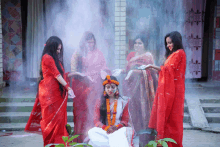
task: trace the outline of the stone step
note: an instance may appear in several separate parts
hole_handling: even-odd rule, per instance
[[[24,123],[28,121],[29,117],[31,112],[0,112],[0,123]],[[186,123],[190,123],[190,118],[189,114],[185,113],[184,112],[184,117],[183,122]],[[67,120],[68,122],[72,122],[73,120],[73,113],[71,112],[67,112],[67,118],[68,116]]]
[[[184,130],[189,130],[194,129],[190,123],[185,123],[184,121],[183,126]]]
[[[20,101],[16,101],[17,98],[13,99],[13,98],[2,99],[1,97],[1,100],[7,100],[3,102],[0,102],[0,112],[31,112],[33,108],[35,100],[31,99],[32,98],[25,100],[27,99],[20,99]],[[72,101],[67,103],[67,109],[68,113],[70,110],[72,113],[73,109],[73,103]],[[184,104],[184,112],[188,113],[188,111],[187,104]],[[7,101],[8,100],[10,101]]]
[[[12,131],[23,131],[25,129],[26,123],[0,123],[0,132],[1,130]],[[72,122],[68,122],[68,124],[72,127],[74,127],[74,123]]]
[[[202,130],[204,131],[208,131],[216,133],[220,133],[220,123],[209,123],[210,127],[211,128],[206,128]]]
[[[184,105],[184,113],[189,113],[187,104],[185,102]]]
[[[35,102],[35,97],[21,98],[9,98],[1,97],[0,99],[0,103],[3,102]],[[74,100],[69,98],[69,99],[66,101],[71,102]]]
[[[205,115],[209,123],[219,123],[220,125],[220,113],[205,113]]]
[[[24,130],[24,129],[26,125],[26,123],[0,123],[0,132],[1,130],[12,131],[20,131]],[[184,130],[194,129],[191,125],[190,123],[183,123],[183,126]],[[74,123],[72,122],[68,122],[68,124],[72,127],[74,127]],[[212,126],[216,128],[220,126],[219,124],[215,124],[213,123],[214,125]]]
[[[26,123],[28,120],[31,112],[0,112],[0,123]],[[71,112],[67,112],[67,121],[69,122],[73,122],[73,113]]]
[[[184,113],[184,115],[183,122],[186,123],[190,123],[190,115],[188,113]]]
[[[213,99],[200,99],[200,102],[203,103],[220,103],[220,96],[219,98]]]
[[[31,112],[33,108],[34,104],[34,102],[15,102],[17,103],[11,102],[4,102],[0,103],[0,112]],[[67,102],[67,110],[68,112],[72,112],[73,110],[73,103],[71,102]]]
[[[220,113],[220,103],[202,103],[201,106],[202,106],[205,113]]]

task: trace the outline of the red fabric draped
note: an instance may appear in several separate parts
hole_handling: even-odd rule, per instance
[[[101,70],[105,71],[109,73],[110,73],[106,65],[106,62],[103,54],[100,50],[96,48],[96,49],[92,51],[88,51],[87,56],[83,57],[81,63],[79,62],[79,58],[74,54],[71,62],[73,63],[77,63],[73,66],[79,66],[77,65],[81,64],[82,71],[78,71],[76,72],[81,72],[86,75],[86,76],[77,76],[75,75],[72,80],[72,88],[76,96],[73,101],[74,128],[75,134],[82,134],[74,141],[77,141],[81,143],[86,137],[89,130],[93,127],[94,127],[93,118],[96,100],[100,97],[101,93],[103,90],[101,75]],[[94,81],[89,81],[88,76]],[[75,68],[78,70],[80,69]]]
[[[135,131],[137,132],[144,129],[148,129],[147,128],[149,122],[150,114],[154,100],[158,77],[157,78],[157,73],[153,70],[148,70],[144,71],[138,70],[134,70],[132,75],[131,76],[128,80],[124,80],[123,94],[131,98],[129,102],[129,110],[132,123],[133,126]],[[148,52],[138,56],[135,56],[135,52],[131,52],[127,57],[128,61],[127,68],[127,72],[140,66],[143,65],[153,64],[154,63],[152,55]],[[150,135],[144,134],[140,136],[140,145],[141,147],[146,145],[149,141],[155,139],[152,137],[151,139]]]
[[[176,144],[172,143],[168,143],[169,147],[182,147],[183,129],[184,104],[185,84],[186,57],[184,50],[183,51],[182,49],[177,51],[170,55],[166,61],[164,66],[161,66],[161,70],[159,74],[158,88],[156,94],[149,124],[149,128],[152,128],[157,130],[158,134],[158,139],[169,138],[175,139],[174,140],[178,143]]]
[[[87,115],[89,114],[89,110],[87,106],[87,98],[90,94],[91,93],[91,89],[89,86],[89,81],[87,78],[83,77],[79,78],[73,78],[72,81],[72,88],[76,97],[73,99],[73,103],[74,125],[74,130],[75,134],[82,134],[77,139],[73,140],[81,143],[86,138],[86,134],[88,130],[91,126],[87,123],[89,122],[88,119]]]
[[[56,78],[56,77],[60,75],[60,74],[57,68],[53,59],[50,55],[45,54],[42,59],[42,70],[44,79],[39,83],[39,89],[34,106],[27,124],[25,128],[25,131],[36,131],[40,132],[39,128],[41,127],[44,142],[44,146],[48,144],[55,143],[64,143],[62,139],[62,136],[68,136],[67,129],[66,131],[67,117],[67,103],[68,95],[66,90],[65,89],[63,95],[61,95],[61,92],[59,88],[59,84]],[[65,73],[63,77],[68,83],[66,74]],[[61,64],[60,64],[62,68],[63,72],[65,71],[64,70]]]

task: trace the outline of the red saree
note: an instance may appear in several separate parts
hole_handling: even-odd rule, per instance
[[[89,110],[87,106],[87,98],[91,92],[91,88],[89,86],[89,80],[86,78],[80,77],[76,77],[72,79],[72,89],[74,90],[75,94],[75,98],[73,99],[73,103],[74,125],[74,130],[75,134],[80,134],[80,135],[77,139],[73,140],[76,141],[80,143],[84,142],[83,141],[86,137],[86,133],[91,126],[87,123],[90,122],[88,119],[87,115],[89,114]]]
[[[76,97],[73,100],[74,130],[75,134],[82,134],[74,141],[76,141],[80,143],[87,137],[88,130],[94,127],[93,118],[96,100],[100,97],[101,93],[103,90],[102,81],[100,73],[102,69],[103,70],[108,71],[106,64],[106,62],[104,56],[100,50],[96,49],[94,50],[89,52],[86,57],[82,57],[81,61],[79,64],[79,55],[75,54],[73,54],[71,61],[71,69],[74,69],[79,72],[77,66],[81,64],[82,67],[81,72],[86,75],[85,75],[85,77],[79,76],[74,76],[72,80],[72,88],[74,92]],[[88,76],[90,76],[93,81],[91,81],[86,77],[87,75]],[[74,72],[76,71],[71,70]]]
[[[129,109],[131,120],[131,122],[136,132],[147,128],[148,126],[149,121],[150,117],[150,113],[152,108],[154,98],[157,85],[157,73],[153,70],[136,70],[132,71],[134,72],[128,80],[124,80],[124,84],[123,91],[124,95],[125,95],[131,98],[129,102]],[[127,72],[130,70],[135,69],[140,66],[143,65],[153,64],[154,63],[152,55],[148,52],[143,54],[139,56],[135,56],[135,52],[131,52],[127,57],[128,63],[126,68]],[[150,136],[146,134],[142,134],[144,135],[140,135],[140,146],[145,146],[149,141],[155,139]]]
[[[184,106],[185,83],[186,58],[186,56],[184,50],[180,49],[170,55],[167,59],[164,65],[165,66],[161,66],[161,70],[159,74],[158,88],[154,102],[150,120],[149,124],[149,128],[152,128],[157,130],[158,134],[158,139],[169,138],[175,139],[174,140],[178,143],[176,144],[172,143],[168,143],[168,147],[182,147],[183,129]]]
[[[59,84],[56,78],[56,77],[60,75],[60,74],[57,68],[53,59],[50,55],[45,54],[42,58],[42,70],[44,79],[39,83],[39,89],[34,106],[29,119],[25,128],[25,131],[33,131],[42,132],[44,142],[44,146],[52,143],[57,144],[64,143],[62,139],[62,136],[68,136],[68,134],[66,130],[67,118],[67,110],[66,112],[67,104],[67,100],[68,96],[67,91],[64,91],[64,93],[62,96],[59,88]],[[63,78],[67,81],[66,75],[64,74]],[[61,64],[60,64],[62,68],[62,69],[64,73],[64,70]],[[41,125],[41,129],[40,131],[40,127]]]

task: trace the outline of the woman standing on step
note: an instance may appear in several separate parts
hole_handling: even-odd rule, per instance
[[[43,51],[41,60],[40,77],[41,78],[39,83],[38,92],[34,106],[31,114],[27,124],[24,131],[41,131],[43,136],[44,146],[51,144],[57,144],[64,143],[61,136],[69,136],[66,129],[67,119],[67,110],[66,112],[68,93],[70,98],[74,98],[75,96],[72,90],[69,86],[67,78],[67,75],[64,70],[63,65],[63,45],[61,40],[55,36],[51,36],[47,41]]]
[[[178,143],[176,144],[168,142],[168,147],[182,147],[183,131],[183,126],[184,106],[185,84],[186,57],[183,47],[182,42],[182,37],[180,33],[176,31],[170,33],[165,36],[165,43],[166,55],[165,53],[166,60],[163,66],[157,67],[153,65],[149,65],[144,68],[146,69],[151,68],[155,69],[159,71],[159,77],[158,86],[152,110],[149,124],[149,128],[156,129],[158,133],[157,135],[157,139],[170,138],[174,139]]]
[[[86,31],[80,41],[79,48],[72,56],[71,63],[71,72],[70,76],[73,76],[72,81],[72,88],[75,92],[76,97],[73,101],[74,131],[76,134],[80,134],[80,136],[74,140],[81,143],[87,140],[87,134],[88,130],[95,126],[89,120],[93,119],[93,112],[95,104],[95,100],[97,99],[97,95],[101,94],[102,89],[101,82],[102,84],[101,73],[102,71],[109,72],[109,71],[106,65],[106,61],[102,52],[97,48],[96,39],[92,32]]]

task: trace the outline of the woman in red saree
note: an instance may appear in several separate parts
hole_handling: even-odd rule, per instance
[[[67,75],[65,73],[63,66],[63,47],[62,42],[57,36],[51,36],[47,41],[43,51],[41,62],[41,66],[40,73],[41,79],[39,83],[37,97],[32,111],[29,119],[25,128],[25,131],[33,131],[42,132],[44,142],[44,146],[51,144],[57,144],[64,143],[61,136],[69,136],[66,129],[67,119],[67,110],[66,112],[68,93],[74,99],[74,94],[72,90],[69,86],[67,79]]]
[[[176,31],[170,33],[165,36],[166,60],[163,66],[159,67],[152,65],[148,65],[145,69],[152,68],[156,69],[160,71],[159,76],[158,87],[152,110],[149,124],[149,128],[156,129],[158,133],[157,135],[157,139],[170,138],[174,139],[178,143],[176,144],[168,142],[168,147],[182,147],[183,129],[184,106],[185,88],[185,81],[186,59],[186,55],[183,49],[182,40],[181,34]]]
[[[71,60],[71,74],[69,75],[73,75],[72,82],[72,88],[75,92],[76,97],[73,101],[74,129],[75,134],[82,134],[75,140],[78,142],[83,142],[86,137],[87,137],[87,133],[90,128],[94,126],[93,121],[93,114],[96,98],[97,100],[97,95],[100,95],[102,89],[101,84],[102,80],[100,74],[101,76],[101,71],[108,71],[103,53],[98,49],[96,47],[96,40],[94,35],[90,32],[85,32],[81,40],[80,45],[80,50],[74,53]]]
[[[147,129],[150,117],[150,113],[152,108],[154,98],[157,85],[157,79],[158,81],[157,73],[153,70],[137,70],[138,67],[145,65],[154,64],[154,62],[153,57],[151,53],[147,51],[147,45],[148,41],[146,36],[144,34],[140,34],[142,35],[137,36],[134,41],[134,48],[136,52],[131,52],[127,57],[127,61],[128,61],[126,69],[127,76],[124,81],[123,94],[126,96],[130,97],[129,107],[129,111],[131,119],[131,121],[135,131],[137,132],[141,130]],[[143,135],[139,135],[140,139],[140,145],[141,147],[146,145],[150,140],[155,139],[150,136],[151,135],[145,134],[141,134]]]

